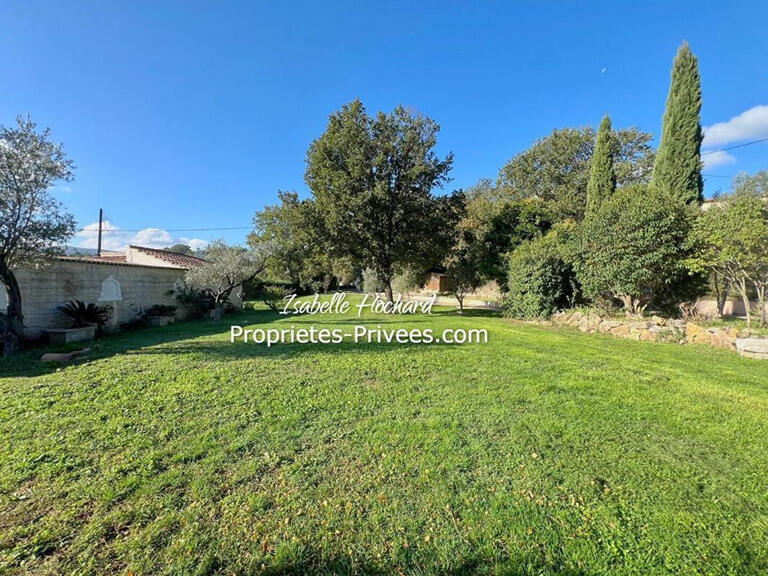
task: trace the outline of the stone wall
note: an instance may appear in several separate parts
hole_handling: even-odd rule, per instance
[[[115,311],[113,325],[125,323],[135,318],[144,309],[154,304],[176,305],[174,298],[166,293],[173,288],[176,281],[184,278],[185,270],[179,269],[87,261],[59,260],[42,266],[22,268],[15,272],[21,291],[25,330],[25,337],[34,338],[42,336],[46,328],[68,328],[70,321],[56,308],[76,299],[88,303],[97,303],[101,292],[102,282],[110,276],[119,282],[123,300],[113,304]]]
[[[758,332],[748,329],[740,329],[721,327],[708,327],[678,319],[668,319],[655,316],[645,319],[620,319],[609,317],[603,317],[594,312],[578,310],[565,310],[557,313],[551,317],[552,324],[576,328],[583,332],[608,334],[617,337],[645,341],[706,344],[714,348],[734,350],[746,356],[768,359],[768,338],[760,338]]]

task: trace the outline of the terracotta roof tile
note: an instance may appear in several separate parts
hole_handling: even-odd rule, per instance
[[[167,250],[157,249],[131,245],[130,248],[137,250],[158,259],[182,268],[189,268],[202,266],[206,264],[206,260],[193,256]]]

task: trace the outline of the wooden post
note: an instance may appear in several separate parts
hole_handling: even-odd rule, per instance
[[[97,257],[101,257],[102,237],[102,231],[103,213],[103,209],[99,208],[99,223],[98,234],[97,253]]]

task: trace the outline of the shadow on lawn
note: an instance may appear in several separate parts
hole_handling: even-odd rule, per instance
[[[324,561],[315,559],[310,556],[304,559],[266,568],[261,574],[276,576],[281,575],[306,575],[310,574],[331,575],[338,575],[342,574],[380,576],[392,574],[417,573],[429,573],[416,556],[407,564],[395,567],[384,567],[352,561],[344,557]],[[513,564],[509,566],[500,566],[498,559],[476,557],[466,559],[441,569],[439,573],[446,576],[468,576],[478,574],[500,574],[508,576],[520,576],[545,573],[555,571],[563,576],[587,576],[588,572],[560,567],[556,568],[542,561],[539,565],[531,565],[529,561],[519,562],[517,566],[508,560],[501,564]]]
[[[21,352],[9,358],[0,357],[0,377],[34,377],[54,372],[62,367],[58,362],[40,362],[41,355],[50,352],[69,352],[90,347],[90,352],[68,364],[75,365],[111,356],[135,352],[145,348],[191,339],[228,333],[232,324],[263,325],[277,320],[281,317],[270,311],[242,311],[227,317],[219,323],[209,320],[197,320],[181,322],[163,327],[150,327],[106,336],[91,342],[82,342],[65,345],[36,347]]]
[[[322,317],[308,315],[282,316],[267,310],[238,312],[219,322],[203,320],[183,322],[163,327],[148,328],[107,336],[92,342],[29,349],[13,357],[0,360],[0,377],[33,377],[55,372],[63,367],[57,362],[42,363],[39,358],[47,352],[67,352],[89,347],[91,352],[72,361],[69,366],[81,364],[117,355],[186,354],[204,354],[214,359],[229,360],[253,357],[290,357],[309,353],[388,352],[395,349],[404,350],[414,347],[424,348],[424,344],[389,342],[355,342],[345,338],[343,343],[313,344],[291,343],[269,346],[252,342],[229,342],[230,326],[259,327],[281,320],[280,329],[288,329],[293,325],[296,330],[313,325],[343,328],[346,334],[352,334],[352,325],[365,325],[370,327],[394,325],[410,325],[430,322],[429,317],[416,315],[384,317],[340,318],[319,319]],[[496,317],[498,313],[486,310],[467,310],[462,316],[451,310],[437,310],[432,316],[461,318],[474,317]],[[451,347],[458,344],[433,343],[427,346]],[[221,335],[218,340],[207,337]]]

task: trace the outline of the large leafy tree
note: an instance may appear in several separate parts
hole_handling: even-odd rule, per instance
[[[61,145],[51,141],[49,129],[38,131],[35,123],[28,118],[18,117],[16,128],[0,127],[0,281],[7,294],[8,305],[6,310],[0,310],[0,339],[4,355],[12,354],[20,347],[23,336],[23,319],[21,294],[13,270],[23,265],[39,262],[57,254],[76,229],[74,220],[51,195],[50,190],[55,183],[72,179],[72,162],[66,156]]]
[[[589,127],[556,129],[548,136],[536,141],[532,147],[515,156],[500,170],[496,198],[511,200],[535,197],[548,203],[556,220],[574,219],[579,221],[585,213],[587,198],[587,189],[596,137],[595,130]],[[652,135],[633,127],[614,132],[614,170],[618,187],[636,183],[648,183],[653,169],[654,152],[650,145]]]
[[[441,231],[442,204],[432,192],[447,181],[453,158],[451,153],[441,159],[435,152],[439,127],[434,121],[422,115],[414,115],[401,106],[388,114],[380,112],[374,117],[369,116],[360,100],[356,100],[331,115],[326,131],[312,143],[308,151],[305,179],[315,198],[336,256],[350,257],[375,270],[384,287],[388,298],[392,298],[391,281],[397,269],[412,266],[426,266],[441,259],[440,250],[445,248]]]
[[[610,297],[621,300],[628,315],[642,315],[645,308],[657,296],[666,298],[684,284],[689,271],[684,262],[691,255],[686,243],[693,219],[692,209],[678,198],[658,191],[648,190],[646,186],[636,185],[618,189],[612,197],[604,201],[594,214],[587,215],[582,225],[581,255],[576,261],[577,275],[586,296],[592,298]]]
[[[687,43],[683,43],[679,49],[674,62],[671,75],[671,83],[663,119],[661,139],[651,182],[652,187],[660,191],[677,195],[687,203],[701,203],[703,199],[703,182],[701,174],[701,151],[702,133],[700,117],[702,98],[700,77],[697,60]]]
[[[587,213],[596,211],[605,199],[613,195],[616,188],[616,175],[614,169],[615,142],[613,137],[610,118],[607,114],[601,122],[597,133],[596,142],[591,162],[589,181],[587,185]]]
[[[317,210],[316,202],[312,199],[301,200],[296,192],[279,191],[278,196],[281,203],[265,207],[254,216],[255,230],[249,236],[248,241],[251,246],[257,246],[264,242],[269,242],[271,247],[267,269],[274,279],[290,281],[297,290],[310,288],[319,283],[327,287],[334,268],[328,237],[324,230],[324,222]]]
[[[477,233],[480,244],[477,251],[479,269],[486,279],[496,281],[502,290],[506,289],[507,281],[507,255],[523,242],[545,234],[552,226],[552,216],[546,203],[534,198],[502,203],[485,227],[479,229]]]

